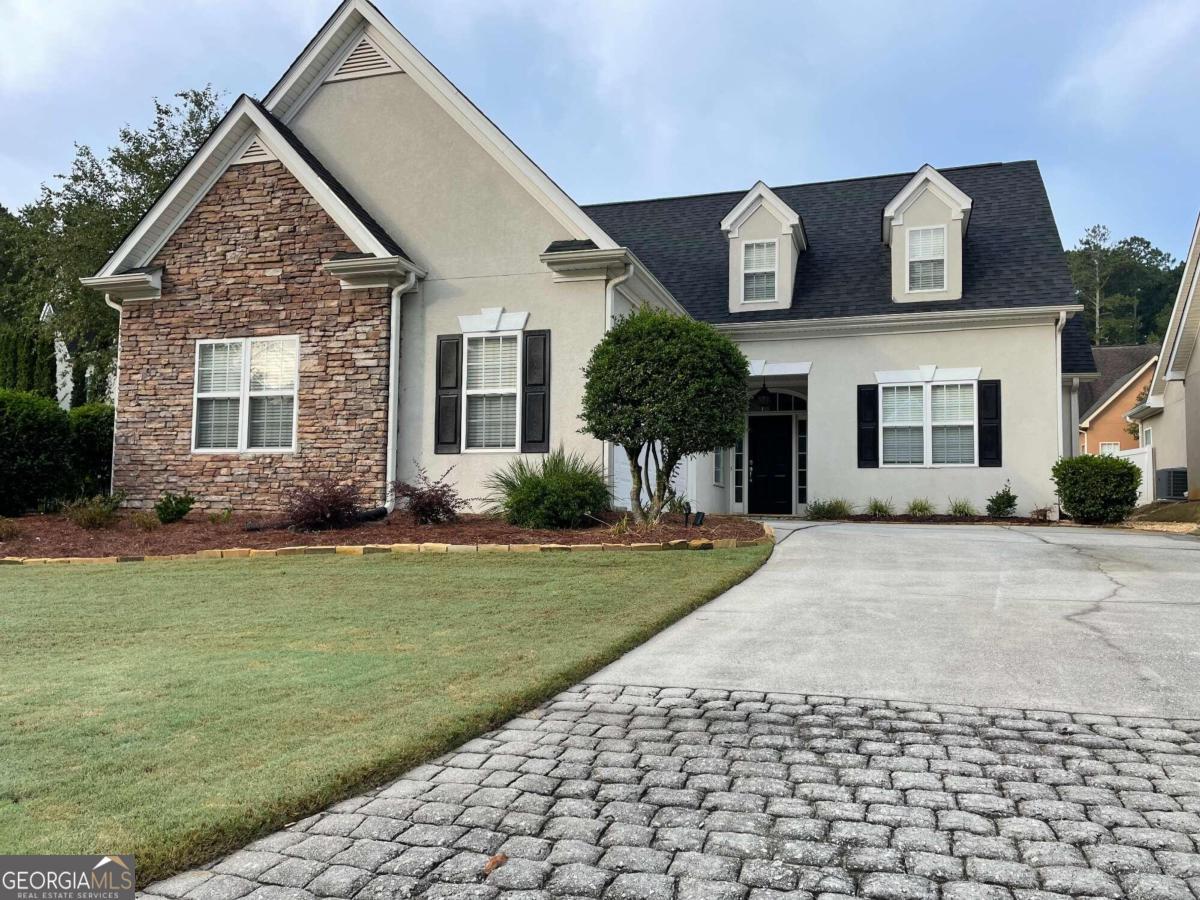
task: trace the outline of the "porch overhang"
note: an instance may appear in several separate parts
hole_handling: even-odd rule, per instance
[[[807,376],[810,372],[812,364],[810,361],[780,362],[769,362],[765,360],[752,360],[749,363],[751,377],[790,376]]]

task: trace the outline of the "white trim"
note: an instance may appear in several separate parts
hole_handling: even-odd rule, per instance
[[[726,451],[724,448],[713,452],[713,477],[712,482],[714,487],[726,488],[727,476],[726,472],[728,463],[725,455]]]
[[[354,40],[346,41],[344,48],[330,67],[331,71],[320,83],[327,83],[393,74],[402,74],[403,70],[369,34],[364,31]],[[364,43],[379,56],[383,62],[383,68],[376,68],[369,70],[341,71],[350,56],[357,52]]]
[[[462,445],[459,453],[479,454],[496,453],[521,453],[522,406],[524,351],[523,331],[487,331],[475,333],[463,333],[462,371],[461,375],[462,393],[462,414],[461,425]],[[470,389],[467,386],[467,368],[470,355],[470,339],[475,338],[515,337],[517,352],[515,388],[509,389],[482,388]],[[468,398],[472,396],[509,396],[515,396],[515,419],[514,442],[513,447],[475,448],[468,447]]]
[[[947,242],[947,231],[944,225],[916,226],[905,229],[905,274],[906,294],[943,293],[947,290],[948,261]],[[943,264],[942,277],[942,283],[941,287],[913,289],[911,279],[911,263],[916,262],[928,262],[937,261],[938,257],[916,260],[912,259],[912,253],[911,234],[916,231],[940,231],[942,239],[942,253],[940,258]]]
[[[1166,371],[1166,380],[1183,380],[1187,366],[1200,338],[1200,311],[1193,317],[1193,303],[1200,287],[1200,261],[1194,266],[1190,285],[1187,289],[1186,298],[1176,331],[1168,365]],[[1185,283],[1181,282],[1179,299],[1183,299]],[[1184,354],[1180,360],[1181,350]]]
[[[500,333],[520,333],[524,331],[530,314],[526,312],[505,312],[504,307],[482,308],[480,315],[463,315],[457,317],[461,333],[466,337]]]
[[[910,469],[979,468],[978,380],[957,379],[943,381],[921,381],[886,383],[878,392],[878,456],[880,468]],[[934,463],[933,458],[933,429],[940,426],[951,427],[971,427],[973,439],[973,461],[969,463]],[[973,399],[972,418],[934,423],[932,413],[932,391],[933,387],[971,385]],[[886,388],[920,387],[922,391],[922,421],[919,426],[914,423],[885,424],[883,417],[883,399]],[[922,428],[922,463],[887,463],[884,459],[884,433],[887,428]]]
[[[811,361],[780,362],[767,362],[763,360],[749,360],[749,369],[751,377],[776,376],[806,376],[810,373],[812,365]]]
[[[249,98],[242,96],[234,105],[192,159],[108,260],[96,278],[114,276],[121,268],[142,266],[152,259],[246,146],[257,137],[299,181],[361,251],[380,257],[393,256],[280,134]],[[169,217],[166,227],[161,225]]]
[[[80,277],[79,281],[82,286],[103,292],[107,295],[118,297],[123,301],[153,299],[159,299],[161,295],[161,285],[162,269],[156,269],[150,272],[131,272],[109,276]]]
[[[559,282],[616,278],[628,269],[629,279],[617,278],[619,292],[636,305],[645,301],[690,318],[690,314],[630,249],[622,247],[607,249],[592,249],[539,253],[539,260],[555,274],[554,282]]]
[[[931,191],[951,209],[951,220],[961,221],[962,233],[966,232],[972,207],[972,199],[929,164],[924,164],[888,204],[883,211],[882,231],[884,243],[891,245],[893,226],[902,225],[904,212],[927,190]]]
[[[1107,441],[1099,442],[1098,449],[1098,455],[1114,455],[1122,449],[1119,441],[1111,442]],[[1109,448],[1107,452],[1105,448]]]
[[[786,203],[764,183],[760,180],[747,192],[722,220],[720,224],[721,229],[731,239],[740,237],[740,229],[758,209],[766,207],[781,224],[780,234],[789,236],[800,250],[806,249],[806,238],[799,214]]]
[[[345,0],[264,101],[264,105],[287,124],[294,117],[312,95],[312,81],[328,69],[329,45],[354,39],[364,23],[374,30],[369,33],[391,59],[471,136],[576,239],[591,239],[600,249],[614,249],[617,245],[582,209],[431,63],[367,0]]]
[[[756,239],[744,241],[741,247],[741,258],[742,266],[740,303],[745,304],[772,303],[777,302],[779,286],[779,248],[777,239]],[[747,274],[762,274],[770,272],[773,276],[773,291],[771,297],[747,299],[745,295],[745,280]],[[769,245],[773,248],[773,263],[772,267],[746,268],[746,252],[753,245]]]
[[[1120,397],[1130,385],[1143,375],[1147,369],[1156,364],[1159,357],[1157,353],[1136,369],[1122,383],[1120,388],[1114,391],[1104,402],[1089,413],[1079,424],[1079,428],[1084,429],[1090,426],[1092,420]]]
[[[1142,448],[1148,448],[1153,446],[1153,426],[1147,426],[1140,423],[1139,443]]]
[[[874,375],[878,384],[894,384],[938,382],[963,382],[979,380],[982,367],[947,368],[930,365],[924,365],[914,370],[875,371]]]
[[[1185,303],[1183,299],[1187,282],[1195,278],[1196,270],[1200,268],[1200,215],[1194,226],[1191,240],[1185,261],[1185,267],[1172,309],[1155,373],[1152,379],[1149,400],[1158,399],[1165,389],[1165,382],[1174,379],[1169,377],[1170,361],[1178,344],[1179,335]]]
[[[276,155],[262,142],[254,135],[233,161],[232,165],[238,165],[269,161],[277,159]]]
[[[261,335],[240,337],[196,339],[194,354],[191,453],[195,455],[292,454],[298,450],[298,433],[300,345],[299,335]],[[248,438],[251,398],[282,396],[292,396],[291,446],[274,448],[255,448],[249,446]],[[250,369],[253,344],[279,341],[291,342],[295,349],[295,368],[292,389],[252,390],[250,386]],[[238,399],[238,442],[236,448],[201,448],[196,445],[198,404],[201,399]],[[241,372],[238,390],[199,392],[200,347],[213,344],[239,344],[241,348]]]
[[[338,278],[342,289],[360,289],[382,287],[391,288],[404,281],[410,276],[424,278],[427,272],[400,255],[387,257],[364,257],[345,259],[333,259],[321,265],[323,271]]]

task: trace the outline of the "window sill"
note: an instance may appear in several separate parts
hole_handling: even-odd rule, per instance
[[[229,457],[252,455],[256,456],[267,455],[293,455],[298,452],[297,448],[248,449],[210,449],[194,448],[190,451],[192,455],[213,456],[231,456]]]
[[[946,463],[939,464],[935,463],[894,463],[890,464],[881,462],[878,468],[895,469],[951,469],[980,468],[979,463],[962,463],[958,464]]]
[[[522,452],[518,448],[514,447],[510,448],[464,448],[459,452],[463,454],[495,454],[504,453],[513,454]]]

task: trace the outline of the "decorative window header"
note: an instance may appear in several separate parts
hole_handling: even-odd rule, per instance
[[[947,368],[934,365],[925,365],[913,370],[875,371],[876,382],[880,384],[913,383],[940,381],[975,381],[979,379],[982,367],[953,368]]]
[[[482,308],[480,315],[458,316],[460,331],[465,334],[470,333],[507,332],[524,331],[529,317],[529,312],[505,312],[503,306],[494,308]]]

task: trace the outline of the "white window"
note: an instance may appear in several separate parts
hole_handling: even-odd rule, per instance
[[[774,301],[776,297],[776,275],[777,243],[773,240],[766,241],[746,241],[743,246],[743,302],[766,301]]]
[[[726,454],[726,450],[717,450],[713,456],[713,482],[715,486],[723,487],[725,484],[725,476]]]
[[[520,358],[520,337],[516,333],[481,336],[466,336],[464,392],[464,429],[466,450],[517,450],[519,407],[518,399]]]
[[[197,342],[193,431],[193,450],[205,452],[235,451],[293,451],[295,447],[299,347],[298,338],[293,336],[201,341]]]
[[[923,228],[912,228],[907,231],[908,281],[908,292],[945,290],[946,231],[944,226]]]
[[[1115,455],[1120,449],[1120,442],[1100,442],[1099,447],[1099,451],[1100,455]]]
[[[967,466],[976,464],[976,382],[954,382],[890,385],[882,385],[880,392],[880,459],[883,466]]]
[[[1153,446],[1153,431],[1152,427],[1142,427],[1141,444],[1142,447],[1149,447]]]

